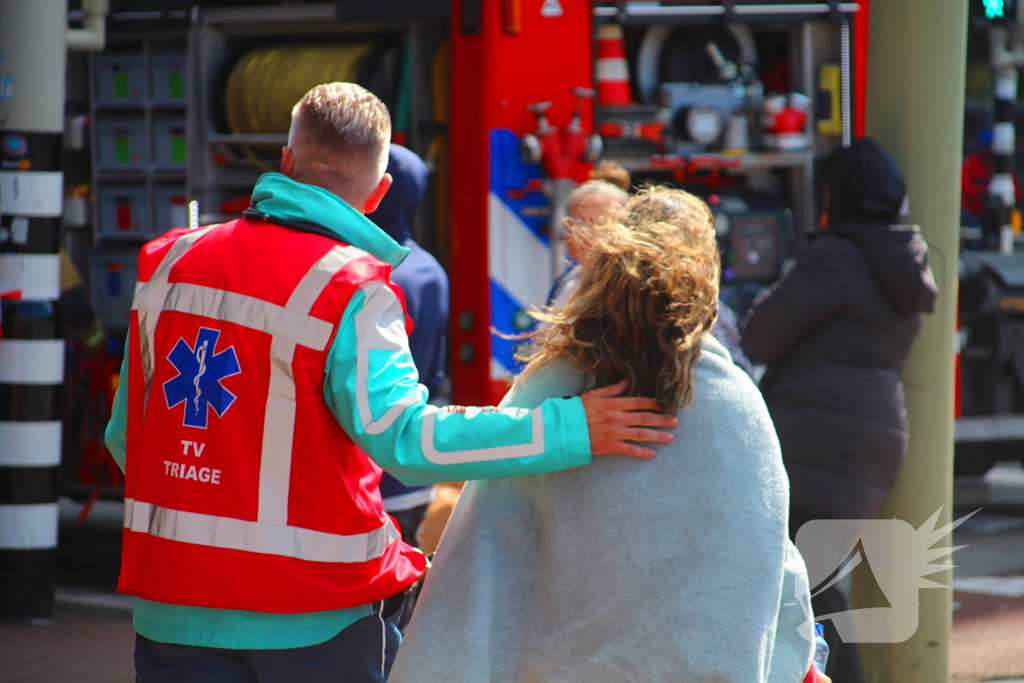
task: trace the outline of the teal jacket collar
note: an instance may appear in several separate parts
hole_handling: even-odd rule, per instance
[[[337,234],[340,240],[369,253],[394,267],[404,259],[409,249],[397,243],[371,221],[339,197],[320,187],[298,182],[278,173],[266,173],[260,177],[255,185],[251,201],[253,208],[261,212],[278,218],[311,222],[326,228]]]

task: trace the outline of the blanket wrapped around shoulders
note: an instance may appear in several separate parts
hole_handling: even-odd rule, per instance
[[[758,390],[718,342],[705,334],[692,403],[680,412],[674,444],[659,446],[655,460],[643,461],[619,456],[598,457],[589,466],[546,475],[468,483],[448,526],[391,674],[390,683],[624,683],[799,683],[811,665],[811,643],[797,631],[808,633],[808,591],[805,565],[787,536],[788,486],[774,429]],[[569,363],[553,363],[516,384],[502,405],[533,409],[548,398],[579,394],[585,389],[583,376]]]

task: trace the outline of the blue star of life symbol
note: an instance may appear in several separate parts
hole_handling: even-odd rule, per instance
[[[233,346],[215,353],[217,341],[220,335],[220,330],[201,327],[198,332],[194,348],[181,337],[167,357],[180,374],[163,384],[166,401],[169,409],[185,402],[183,425],[206,429],[209,407],[221,418],[236,399],[235,395],[222,386],[221,382],[224,378],[239,374],[241,370]]]

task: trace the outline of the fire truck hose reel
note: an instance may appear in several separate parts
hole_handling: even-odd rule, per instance
[[[317,85],[336,81],[355,82],[363,59],[373,46],[371,42],[342,45],[282,45],[258,47],[246,53],[232,69],[225,88],[225,112],[231,132],[238,134],[283,134],[289,131],[292,107],[308,90]]]
[[[225,89],[225,115],[230,131],[234,134],[285,134],[289,130],[292,107],[308,90],[317,85],[330,82],[356,82],[363,60],[372,49],[374,43],[357,43],[344,45],[282,45],[258,47],[247,52],[234,66],[228,78]],[[240,149],[256,168],[264,172],[274,170],[250,145],[239,145]],[[277,146],[273,147],[273,155],[277,153]]]

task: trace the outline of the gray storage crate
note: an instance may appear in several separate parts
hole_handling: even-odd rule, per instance
[[[183,103],[186,98],[185,86],[186,60],[184,53],[172,52],[154,52],[151,57],[151,78],[152,98],[154,102],[163,103]]]
[[[96,101],[100,104],[125,104],[142,102],[145,97],[144,84],[144,64],[142,55],[118,55],[101,55],[96,57]]]
[[[98,126],[98,143],[97,156],[100,167],[110,169],[138,169],[149,165],[145,123],[140,120],[113,120],[100,122]]]
[[[101,238],[146,238],[150,235],[151,217],[147,187],[143,184],[103,185],[98,189],[98,231]]]
[[[184,168],[186,161],[186,147],[185,124],[184,120],[158,120],[153,123],[154,149],[155,166],[165,168]]]
[[[157,187],[154,192],[155,214],[155,221],[153,236],[158,236],[171,229],[188,226],[188,209],[187,198],[184,187]]]
[[[127,330],[136,281],[138,277],[137,268],[138,250],[134,250],[102,251],[97,250],[91,257],[90,262],[92,297],[95,311],[106,327],[116,330]]]

